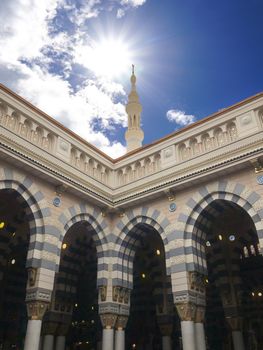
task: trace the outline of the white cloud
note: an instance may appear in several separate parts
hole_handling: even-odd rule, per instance
[[[101,147],[101,150],[105,153],[112,157],[112,158],[116,158],[120,157],[126,153],[126,147],[124,146],[119,142],[114,142],[114,143],[104,146]]]
[[[98,17],[100,10],[97,6],[102,2],[99,0],[86,0],[86,1],[82,3],[82,5],[77,8],[75,4],[72,4],[69,8],[69,14],[68,16],[71,22],[78,26],[79,26],[83,25],[86,21],[92,18]]]
[[[135,7],[137,7],[142,5],[147,1],[145,0],[122,0],[120,1],[121,5],[129,5]]]
[[[124,16],[125,16],[127,9],[131,8],[129,7],[136,8],[145,4],[146,2],[146,0],[116,0],[122,7],[118,9],[117,8],[117,12],[116,16],[117,18],[121,18]]]
[[[195,116],[186,114],[184,111],[179,110],[171,109],[166,114],[168,120],[175,123],[180,126],[185,126],[191,124],[195,121]]]
[[[125,10],[121,8],[120,7],[117,11],[117,18],[122,18],[125,14]]]
[[[69,83],[56,76],[43,71],[36,66],[33,71],[28,68],[24,68],[24,72],[25,76],[19,79],[17,83],[17,89],[23,96],[39,106],[43,110],[58,120],[85,139],[96,144],[99,148],[109,144],[100,138],[100,142],[96,142],[96,137],[90,134],[96,133],[91,126],[98,121],[101,131],[105,131],[105,129],[111,129],[115,124],[120,125],[125,125],[126,119],[126,115],[124,105],[111,99],[111,95],[106,93],[91,80],[86,85],[74,94]]]
[[[66,126],[111,156],[116,157],[125,153],[125,147],[117,140],[119,135],[115,134],[115,141],[110,141],[107,135],[109,129],[112,136],[115,126],[126,126],[127,120],[124,103],[126,95],[123,86],[112,78],[101,75],[96,75],[84,54],[86,49],[92,41],[85,23],[91,18],[97,17],[103,9],[102,0],[88,0],[81,2],[77,8],[74,0],[14,0],[0,1],[0,11],[2,19],[6,19],[0,27],[0,73],[1,81]],[[117,5],[120,16],[131,7],[141,6],[146,0],[120,0]],[[74,25],[70,32],[64,25],[63,15]],[[72,78],[77,80],[77,83],[72,83]]]
[[[0,44],[1,48],[0,53],[0,60],[9,63],[16,63],[17,59],[24,57],[28,59],[38,56],[42,47],[48,42],[48,21],[52,19],[55,15],[57,6],[61,0],[9,0],[9,1],[0,1],[0,11],[2,19],[0,29]]]

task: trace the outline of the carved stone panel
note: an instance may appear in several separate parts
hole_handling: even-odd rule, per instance
[[[32,267],[31,267],[27,269],[28,273],[28,286],[30,287],[34,287],[36,283],[37,273],[37,269]]]
[[[112,297],[114,302],[124,303],[125,304],[129,304],[130,298],[130,290],[127,288],[122,287],[118,286],[113,286]]]
[[[99,289],[99,297],[100,301],[104,302],[105,300],[106,302],[107,292],[107,286],[100,286]]]
[[[188,272],[188,276],[189,284],[191,290],[196,291],[201,293],[205,293],[205,286],[204,275],[200,273],[195,271],[190,271],[192,272]]]

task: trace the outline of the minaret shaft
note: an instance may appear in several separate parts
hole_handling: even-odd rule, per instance
[[[144,134],[140,126],[141,118],[142,107],[139,101],[139,97],[136,90],[136,77],[134,73],[134,66],[132,66],[131,87],[131,91],[128,97],[128,102],[126,106],[126,110],[128,117],[128,128],[125,134],[125,137],[127,145],[127,152],[134,150],[141,147],[144,136]]]

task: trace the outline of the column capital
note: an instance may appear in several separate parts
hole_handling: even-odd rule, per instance
[[[161,314],[157,316],[157,321],[160,331],[163,337],[164,336],[169,336],[172,334],[173,324],[173,316],[170,314]]]
[[[49,304],[49,303],[41,301],[29,301],[31,302],[27,302],[27,308],[28,318],[31,320],[42,320],[43,317],[48,308]]]
[[[62,336],[66,336],[68,332],[69,328],[70,325],[68,324],[60,324],[59,326],[58,324],[57,331],[57,335]]]
[[[232,331],[238,331],[242,330],[243,324],[243,318],[241,317],[235,316],[237,317],[226,317],[226,320],[230,327]]]
[[[43,335],[55,335],[57,328],[58,324],[53,322],[43,322],[42,331]]]
[[[103,327],[103,328],[108,329],[113,329],[115,326],[118,316],[119,315],[113,314],[101,314],[100,316]]]
[[[188,302],[189,303],[179,303],[175,305],[179,316],[181,320],[182,321],[193,321],[195,320],[196,310],[196,305],[192,303]]]
[[[128,316],[118,315],[116,322],[115,327],[117,330],[121,330],[125,329],[128,321]]]
[[[163,337],[164,336],[171,336],[172,334],[173,328],[173,324],[171,323],[167,323],[169,324],[159,324],[160,331]]]
[[[195,321],[197,323],[204,323],[205,315],[205,306],[200,306],[199,304],[196,308]]]

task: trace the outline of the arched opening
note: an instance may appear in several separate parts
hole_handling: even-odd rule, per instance
[[[168,276],[166,272],[165,253],[163,241],[159,233],[151,226],[145,223],[141,223],[134,226],[129,234],[130,238],[127,247],[130,251],[129,254],[131,259],[128,263],[128,269],[132,266],[131,278],[133,286],[131,293],[130,306],[130,314],[126,330],[126,350],[134,349],[139,350],[146,349],[150,350],[157,349],[163,349],[163,337],[169,338],[167,341],[173,343],[173,348],[179,347],[180,323],[177,314],[174,308],[173,301],[170,276]]]
[[[26,202],[15,190],[7,189],[0,190],[0,349],[21,349],[23,347],[27,324],[27,313],[25,299],[26,295],[27,275],[26,265],[30,236],[30,227],[28,217],[30,210]]]
[[[62,346],[57,343],[56,348],[65,349],[97,349],[97,344],[100,340],[101,330],[100,320],[98,316],[97,272],[97,253],[94,236],[95,232],[91,225],[86,221],[80,221],[71,226],[64,237],[61,247],[61,254],[59,270],[55,277],[55,284],[53,300],[51,310],[46,313],[42,328],[42,332],[44,340],[43,347],[45,350],[45,335],[52,334],[53,336],[52,340],[53,344],[57,341],[64,337]]]
[[[216,199],[206,206],[200,214],[195,224],[194,233],[199,237],[197,241],[205,255],[208,274],[206,281],[206,311],[205,324],[208,347],[215,350],[223,349],[228,350],[259,349],[263,348],[262,330],[263,304],[263,260],[258,247],[258,237],[254,220],[258,219],[247,214],[248,206],[243,208],[234,202],[223,199]],[[199,257],[199,264],[203,257],[200,252]]]

